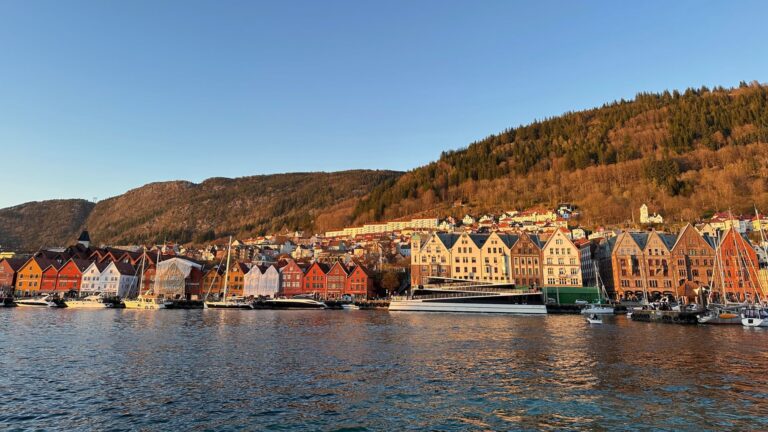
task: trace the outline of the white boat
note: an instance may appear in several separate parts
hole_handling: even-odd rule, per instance
[[[221,300],[207,300],[208,295],[206,295],[206,299],[204,302],[204,309],[253,309],[253,303],[247,302],[240,298],[227,298],[228,290],[228,282],[231,252],[232,238],[230,235],[227,253],[227,258],[224,279],[224,284],[222,296]]]
[[[94,309],[114,308],[114,303],[106,301],[100,295],[96,294],[81,298],[73,299],[69,299],[65,300],[66,307],[71,308]]]
[[[142,258],[140,270],[140,278],[137,286],[138,290],[138,297],[134,299],[124,299],[122,303],[125,309],[153,310],[166,309],[172,302],[163,298],[155,296],[150,294],[152,290],[151,288],[146,294],[141,294],[141,289],[143,286],[143,281],[146,257],[146,250],[142,247]],[[157,260],[158,265],[160,262],[160,249],[158,249]]]
[[[590,324],[603,324],[603,321],[601,317],[596,314],[589,315],[591,316],[586,317],[586,321]]]
[[[514,285],[506,284],[497,284],[454,279],[445,279],[443,283],[421,287],[417,289],[409,296],[396,296],[391,298],[388,310],[393,311],[455,312],[475,313],[535,314],[539,315],[548,313],[541,292],[515,289]]]
[[[768,327],[768,309],[762,308],[752,307],[744,310],[741,314],[741,322],[743,326],[748,327]]]
[[[272,309],[325,309],[328,307],[325,303],[311,299],[301,298],[291,298],[289,299],[276,299],[266,300],[264,303],[265,306]]]
[[[608,298],[604,285],[601,280],[599,270],[597,266],[597,262],[595,260],[594,266],[598,287],[598,297],[596,302],[588,305],[581,310],[581,314],[586,314],[590,315],[599,314],[614,314],[615,310],[614,306],[604,305],[601,304],[603,298]]]
[[[732,307],[711,305],[709,309],[704,313],[700,315],[697,319],[700,324],[738,325],[742,324],[741,315],[744,308],[740,306]]]
[[[162,298],[149,297],[145,296],[140,296],[135,299],[127,299],[122,301],[126,309],[156,310],[161,309],[166,309],[170,302]]]
[[[347,310],[360,310],[361,308],[353,303],[346,303],[341,305],[342,309]]]
[[[23,298],[15,300],[16,305],[20,307],[52,307],[57,308],[67,306],[64,302],[59,299],[52,296],[38,296],[40,297],[28,298]]]

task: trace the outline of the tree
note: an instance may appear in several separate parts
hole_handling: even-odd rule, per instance
[[[401,284],[399,274],[393,271],[385,271],[382,276],[381,283],[382,288],[389,294],[395,291]]]

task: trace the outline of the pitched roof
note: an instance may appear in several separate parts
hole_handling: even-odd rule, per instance
[[[667,233],[658,233],[659,236],[662,241],[669,251],[673,247],[676,241],[677,237],[676,235]]]
[[[498,234],[498,235],[501,240],[508,248],[512,248],[517,242],[520,238],[521,236],[510,234]]]
[[[486,234],[469,234],[469,237],[478,248],[482,248],[482,247],[488,239],[490,235]]]
[[[114,264],[119,273],[123,275],[134,275],[136,274],[136,270],[134,266],[133,267],[130,263],[120,262],[115,262]]]
[[[460,236],[459,234],[449,233],[438,233],[437,236],[439,239],[447,249],[451,249]]]
[[[633,239],[640,249],[645,249],[648,239],[648,233],[644,232],[631,232],[627,234]]]
[[[19,258],[7,258],[2,260],[2,261],[6,262],[9,266],[14,272],[19,270],[28,260],[27,259]]]

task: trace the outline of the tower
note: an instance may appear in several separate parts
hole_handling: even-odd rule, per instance
[[[648,208],[646,204],[642,204],[640,208],[640,223],[643,224],[649,223],[649,219]]]
[[[77,243],[82,246],[86,248],[89,248],[90,244],[90,237],[88,232],[86,228],[85,230],[83,230],[78,239]]]

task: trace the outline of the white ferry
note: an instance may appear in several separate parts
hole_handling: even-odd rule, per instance
[[[409,296],[395,296],[390,300],[389,311],[459,312],[468,313],[534,314],[538,315],[547,313],[542,291],[517,289],[511,284],[498,284],[452,279],[445,279],[440,282],[417,287]]]

